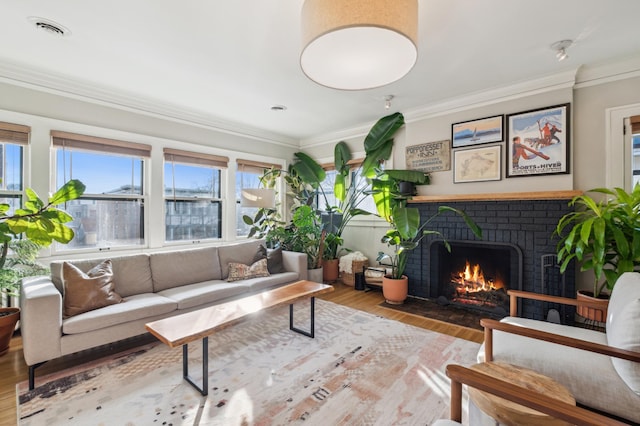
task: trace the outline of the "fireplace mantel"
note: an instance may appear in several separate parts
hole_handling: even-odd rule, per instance
[[[584,192],[578,190],[550,191],[526,192],[496,193],[463,194],[445,195],[421,195],[415,196],[408,202],[415,203],[444,202],[467,201],[494,201],[517,200],[548,200],[565,199],[569,200],[576,196],[580,195]]]

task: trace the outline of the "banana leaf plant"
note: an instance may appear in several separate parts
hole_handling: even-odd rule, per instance
[[[482,231],[478,226],[464,211],[447,206],[439,206],[438,211],[421,224],[420,212],[418,208],[407,206],[407,201],[412,197],[399,191],[399,182],[410,182],[420,185],[429,183],[429,176],[421,172],[405,170],[388,170],[378,174],[378,178],[372,180],[372,187],[371,191],[376,204],[378,215],[387,221],[391,227],[385,234],[381,241],[393,249],[392,254],[378,252],[377,262],[390,262],[392,272],[390,278],[397,279],[402,278],[405,269],[409,251],[415,249],[423,238],[429,235],[441,237],[445,247],[449,252],[451,248],[443,234],[436,230],[428,229],[428,225],[437,217],[447,211],[461,216],[467,225],[478,238],[482,238]]]
[[[593,270],[594,276],[593,295],[598,298],[605,288],[612,290],[618,278],[625,272],[640,271],[640,184],[637,184],[630,193],[621,188],[608,189],[604,188],[597,188],[586,192],[603,194],[603,199],[597,201],[592,197],[585,194],[574,197],[568,205],[576,207],[576,211],[564,215],[559,221],[553,233],[561,238],[557,245],[557,254],[560,265],[560,272],[564,272],[573,259],[579,262],[581,271]]]
[[[0,205],[0,270],[4,276],[11,275],[11,272],[7,272],[7,258],[12,240],[20,236],[38,246],[48,246],[55,241],[65,244],[71,241],[74,237],[74,231],[65,224],[73,220],[72,216],[63,210],[56,207],[61,204],[80,197],[85,189],[85,185],[78,180],[70,180],[51,196],[46,203],[31,189],[26,190],[26,201],[21,209],[17,209],[13,214],[8,214],[11,205],[4,203]],[[10,291],[15,291],[15,283],[11,284],[8,279],[2,279],[3,286]]]
[[[331,220],[332,226],[326,230],[336,237],[328,239],[325,256],[337,256],[339,246],[343,244],[342,233],[350,221],[356,216],[372,214],[360,207],[370,194],[370,179],[376,175],[376,171],[380,164],[391,157],[395,134],[404,124],[404,116],[400,113],[394,113],[378,120],[369,131],[364,141],[365,157],[358,173],[354,173],[351,162],[352,154],[347,144],[341,140],[334,148],[334,164],[336,171],[336,176],[334,184],[334,195],[337,201],[337,205],[330,205],[321,183],[326,179],[326,172],[315,160],[306,154],[299,152],[295,154],[296,161],[291,167],[301,179],[309,184],[322,198],[324,202],[324,209],[325,213],[341,215],[341,219],[337,225]]]

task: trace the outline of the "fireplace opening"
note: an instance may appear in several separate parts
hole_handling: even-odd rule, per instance
[[[438,303],[452,305],[497,318],[501,318],[509,314],[509,297],[506,292],[510,289],[522,289],[522,252],[516,245],[505,243],[492,243],[469,241],[450,241],[451,253],[447,250],[443,241],[438,240],[431,243],[429,251],[430,259],[430,298],[436,299]]]

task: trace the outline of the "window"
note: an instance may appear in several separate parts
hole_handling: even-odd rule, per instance
[[[60,187],[70,179],[78,179],[86,185],[85,193],[78,199],[67,203],[65,209],[75,218],[71,225],[77,235],[68,245],[56,245],[56,250],[68,250],[92,248],[109,249],[113,247],[140,246],[144,244],[144,161],[150,155],[151,147],[147,145],[56,131],[52,131],[53,143],[56,154],[56,187]]]
[[[236,236],[248,236],[251,227],[245,223],[242,218],[246,215],[253,218],[259,209],[258,207],[247,207],[241,206],[241,195],[242,189],[255,189],[265,186],[261,184],[260,179],[264,174],[265,170],[274,169],[281,169],[280,165],[240,159],[237,160],[236,183],[235,191],[236,201]]]
[[[14,211],[21,206],[23,186],[23,146],[27,144],[29,140],[30,127],[25,126],[0,122],[0,203],[5,203],[11,206],[9,213]]]
[[[640,116],[631,116],[630,119],[631,134],[632,152],[632,160],[631,164],[632,170],[632,188],[638,183],[640,182]]]
[[[222,214],[223,206],[221,196],[221,169],[226,168],[228,163],[228,158],[224,157],[165,148],[164,155],[165,240],[170,241],[182,241],[186,240],[195,241],[202,239],[222,238]]]
[[[335,198],[334,189],[335,180],[337,172],[332,164],[323,165],[326,171],[326,178],[321,184],[322,189],[324,196],[320,192],[317,196],[316,202],[319,209],[325,210],[327,205],[333,207],[345,207],[346,203],[348,208],[356,208],[367,211],[373,214],[377,213],[373,197],[369,195],[364,195],[360,197],[350,198],[348,193],[346,199],[351,201],[341,203]],[[350,160],[351,170],[347,190],[351,189],[360,194],[371,188],[365,177],[360,174],[360,166],[363,160]]]

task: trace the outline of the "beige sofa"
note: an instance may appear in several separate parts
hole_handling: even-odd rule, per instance
[[[66,318],[63,317],[63,292],[62,261],[51,262],[51,277],[39,277],[24,280],[21,291],[21,329],[25,362],[29,367],[30,388],[34,387],[34,370],[44,362],[72,353],[146,333],[144,323],[191,311],[232,299],[307,278],[306,254],[282,251],[283,271],[263,277],[227,282],[229,261],[250,265],[263,240],[250,240],[242,243],[197,249],[111,257],[115,290],[124,299],[123,303],[113,304]],[[98,259],[69,261],[85,273],[106,258]]]
[[[580,404],[640,424],[640,273],[630,272],[622,275],[616,283],[610,297],[605,333],[593,330],[522,318],[512,315],[495,324],[491,321],[483,320],[484,326],[493,330],[492,345],[483,344],[478,354],[478,362],[486,360],[485,346],[495,361],[505,362],[525,367],[552,378],[566,387]],[[534,329],[538,334],[536,339],[531,338],[527,329]],[[561,344],[550,342],[554,336],[559,336]],[[565,346],[570,343],[566,338],[574,339],[575,347]],[[525,296],[526,292],[514,292]]]

